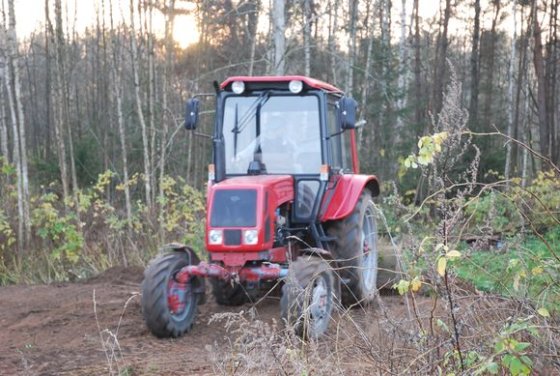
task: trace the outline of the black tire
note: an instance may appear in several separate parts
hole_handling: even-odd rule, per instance
[[[280,303],[281,309],[281,317],[289,328],[293,329],[297,335],[307,339],[316,339],[326,333],[335,305],[336,290],[335,285],[335,276],[327,262],[315,256],[303,256],[291,263],[288,275],[282,288],[282,295]]]
[[[200,296],[200,288],[203,281],[195,277],[185,284],[181,284],[173,280],[175,273],[185,266],[198,264],[199,260],[192,250],[187,249],[183,251],[176,251],[161,255],[152,260],[145,271],[142,286],[142,308],[144,319],[150,331],[159,338],[178,337],[189,331],[193,325]],[[178,301],[178,312],[171,312],[169,296],[175,296]]]
[[[217,303],[217,304],[227,306],[239,306],[247,302],[249,299],[245,291],[244,286],[238,283],[233,283],[214,278],[211,278],[210,280],[212,288],[212,293]]]
[[[344,306],[351,306],[357,304],[366,304],[372,301],[377,293],[377,271],[378,265],[377,232],[375,217],[376,211],[371,194],[368,190],[364,190],[361,195],[354,209],[350,215],[329,225],[327,230],[327,234],[336,238],[332,243],[332,251],[338,267],[338,272],[342,281],[341,288],[341,299]]]

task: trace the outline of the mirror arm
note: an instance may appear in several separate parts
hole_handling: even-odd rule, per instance
[[[325,140],[329,140],[333,137],[337,136],[341,134],[346,130],[344,129],[341,130],[330,135],[325,138]]]

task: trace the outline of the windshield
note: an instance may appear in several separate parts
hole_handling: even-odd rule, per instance
[[[251,161],[260,159],[269,174],[318,174],[321,166],[321,152],[319,110],[319,99],[315,96],[273,96],[266,92],[258,96],[231,96],[226,98],[225,102],[223,124],[223,134],[225,142],[226,166],[226,174],[246,174]]]

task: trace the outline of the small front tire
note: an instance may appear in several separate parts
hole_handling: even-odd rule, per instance
[[[184,284],[177,282],[174,278],[175,274],[185,266],[198,264],[199,260],[192,250],[186,248],[185,251],[175,251],[159,256],[151,261],[144,273],[144,279],[142,285],[142,309],[145,322],[152,333],[159,338],[174,337],[179,337],[190,330],[193,325],[200,296],[199,292],[204,280],[194,277]]]

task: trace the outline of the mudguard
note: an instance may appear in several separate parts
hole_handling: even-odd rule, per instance
[[[349,215],[353,210],[361,194],[364,189],[369,189],[373,197],[379,195],[380,189],[377,177],[373,175],[341,175],[335,177],[333,182],[329,184],[329,186],[324,196],[319,217],[321,222],[341,219]]]

